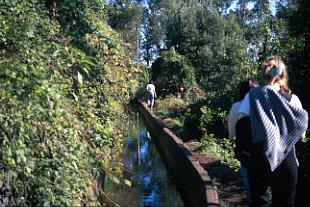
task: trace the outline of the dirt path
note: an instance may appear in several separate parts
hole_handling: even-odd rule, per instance
[[[226,165],[223,164],[213,156],[205,153],[201,153],[196,150],[200,142],[194,141],[190,141],[185,143],[184,144],[193,154],[208,173],[211,178],[214,182],[213,185],[217,187],[219,199],[221,206],[230,207],[246,207],[246,200],[243,185],[242,178],[240,173],[234,171]]]

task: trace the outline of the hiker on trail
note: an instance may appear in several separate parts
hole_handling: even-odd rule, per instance
[[[251,89],[242,102],[239,112],[243,116],[249,114],[250,118],[252,137],[252,143],[251,162],[248,168],[248,173],[250,185],[251,193],[252,206],[269,206],[269,202],[267,199],[267,188],[271,186],[272,196],[272,207],[293,207],[295,203],[295,199],[298,171],[298,163],[295,152],[295,145],[297,141],[304,137],[308,126],[308,114],[302,107],[300,100],[295,94],[292,94],[288,86],[288,76],[287,69],[282,59],[277,56],[270,56],[262,63],[262,71],[268,85]]]
[[[248,93],[250,89],[254,87],[258,87],[259,85],[257,81],[253,79],[249,79],[244,81],[240,84],[239,95],[240,96],[238,101],[234,103],[231,107],[228,118],[228,129],[229,137],[234,143],[236,140],[236,126],[237,122],[239,119],[239,110],[243,100],[244,96]],[[241,162],[241,167],[240,169],[243,177],[243,181],[247,199],[248,204],[252,203],[251,202],[250,195],[250,190],[247,173],[247,169],[245,165]],[[243,131],[239,132],[243,134]]]
[[[154,83],[152,82],[154,81],[150,81],[147,85],[146,87],[147,93],[147,103],[148,107],[152,110],[154,106],[154,103],[155,99],[157,96]]]

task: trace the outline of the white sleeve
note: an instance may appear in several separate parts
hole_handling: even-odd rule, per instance
[[[228,128],[229,138],[231,139],[235,139],[236,134],[235,131],[236,123],[238,119],[238,111],[241,104],[240,102],[237,102],[233,104],[230,110],[228,118]]]
[[[299,108],[302,108],[302,105],[300,99],[294,94],[292,94],[292,97],[290,103],[291,101],[291,104]]]
[[[247,93],[242,101],[242,103],[239,110],[239,118],[243,117],[244,116],[250,115],[250,106],[249,93]]]

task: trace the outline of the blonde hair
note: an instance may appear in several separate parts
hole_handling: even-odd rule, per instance
[[[281,90],[286,92],[291,93],[291,91],[288,85],[288,77],[287,68],[283,61],[281,57],[277,56],[270,56],[269,58],[268,56],[262,64],[262,66],[264,77],[268,83],[272,85],[276,83],[279,84]],[[269,73],[272,68],[274,68],[275,67],[280,68],[282,71],[283,72],[279,75],[273,76]]]

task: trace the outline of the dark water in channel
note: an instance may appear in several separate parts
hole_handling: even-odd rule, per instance
[[[124,167],[123,176],[132,182],[132,187],[123,184],[117,185],[107,179],[105,186],[105,191],[109,192],[114,203],[118,204],[121,206],[135,206],[142,207],[146,206],[151,207],[164,207],[169,206],[183,207],[184,205],[180,195],[173,183],[171,175],[167,171],[163,162],[150,135],[147,130],[143,120],[141,118],[129,123],[131,135],[126,140],[124,146],[123,163]]]

